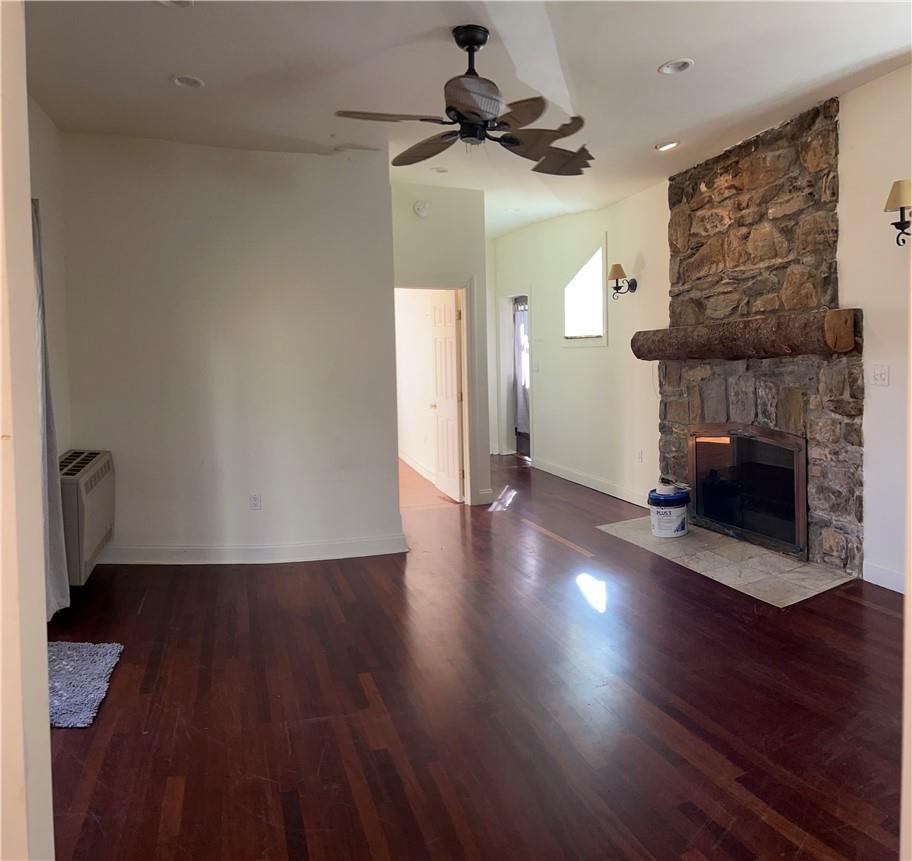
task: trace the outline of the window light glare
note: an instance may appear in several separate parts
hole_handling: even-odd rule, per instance
[[[581,573],[576,578],[576,584],[584,598],[590,606],[598,612],[604,614],[607,609],[607,585],[605,581],[597,579],[592,575],[588,573]]]
[[[675,140],[657,144],[655,145],[655,149],[660,152],[663,152],[671,150],[679,146],[680,142]]]

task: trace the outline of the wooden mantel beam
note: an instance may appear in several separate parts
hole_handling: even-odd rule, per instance
[[[640,331],[634,334],[631,343],[634,356],[644,360],[723,359],[732,360],[810,354],[850,353],[856,346],[856,318],[860,325],[861,311],[857,309],[836,309],[747,317],[658,330]]]

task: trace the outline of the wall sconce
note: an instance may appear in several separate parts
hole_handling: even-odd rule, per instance
[[[898,232],[896,239],[896,244],[903,247],[906,243],[906,237],[910,236],[909,229],[911,224],[908,211],[912,206],[912,180],[900,180],[893,183],[891,190],[884,209],[885,212],[900,212],[899,219],[892,224]]]
[[[615,283],[613,287],[613,298],[618,299],[620,295],[628,293],[635,293],[637,288],[637,281],[634,277],[628,279],[622,265],[618,263],[613,263],[608,274],[608,281],[613,280]],[[624,286],[620,285],[623,280]]]

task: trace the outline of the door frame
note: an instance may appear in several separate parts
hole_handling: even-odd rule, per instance
[[[470,504],[469,486],[470,466],[470,424],[467,406],[470,402],[468,354],[467,324],[468,314],[466,305],[468,296],[468,284],[461,287],[406,285],[396,285],[396,289],[446,291],[454,293],[457,316],[457,348],[458,352],[457,371],[457,389],[462,392],[462,400],[458,402],[458,408],[460,439],[460,454],[462,475],[459,483],[461,504]],[[397,424],[397,453],[398,451],[398,422]]]
[[[516,298],[525,297],[529,307],[528,325],[529,329],[530,353],[529,419],[530,427],[530,461],[534,461],[535,437],[534,430],[534,357],[533,322],[531,290],[519,290],[498,297],[498,325],[497,334],[498,352],[497,363],[498,367],[497,382],[499,441],[499,453],[503,455],[516,454],[515,431],[515,418],[512,393],[515,380],[513,347],[514,333],[513,306]]]

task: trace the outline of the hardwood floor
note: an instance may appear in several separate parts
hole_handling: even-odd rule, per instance
[[[433,506],[454,506],[459,504],[447,496],[434,485],[400,459],[399,464],[400,510]]]
[[[93,728],[52,732],[57,846],[59,858],[108,859],[580,859],[896,859],[898,842],[901,636],[900,597],[859,581],[780,611],[594,529],[597,524],[642,515],[641,509],[504,459],[496,459],[496,480],[508,486],[494,510],[448,505],[404,507],[410,554],[295,565],[203,567],[102,567],[49,631],[54,639],[122,642],[126,648]]]

